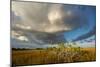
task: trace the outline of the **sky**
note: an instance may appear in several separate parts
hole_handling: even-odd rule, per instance
[[[12,47],[17,48],[42,48],[54,46],[57,46],[57,44],[63,42],[67,44],[68,43],[77,42],[79,46],[84,47],[95,47],[95,43],[96,31],[95,32],[96,24],[96,8],[95,6],[83,5],[62,4],[48,3],[30,2],[24,2],[12,1],[11,18],[11,43]]]

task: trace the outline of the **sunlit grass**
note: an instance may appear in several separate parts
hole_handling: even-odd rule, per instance
[[[32,65],[40,64],[44,64],[59,63],[63,63],[76,62],[80,62],[91,61],[95,61],[96,59],[96,55],[95,48],[81,48],[77,46],[78,47],[74,47],[70,45],[66,47],[62,44],[60,45],[58,46],[60,47],[55,48],[57,47],[47,48],[43,49],[43,48],[32,49],[26,50],[28,49],[14,49],[12,52],[12,64],[15,65],[27,65],[34,64]]]

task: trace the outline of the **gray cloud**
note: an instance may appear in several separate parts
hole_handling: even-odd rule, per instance
[[[77,28],[75,27],[79,27],[82,21],[80,21],[81,19],[80,15],[82,14],[77,11],[73,11],[77,13],[73,13],[72,10],[74,8],[68,9],[66,11],[62,8],[65,7],[61,4],[52,4],[44,3],[40,4],[42,3],[27,2],[17,2],[13,1],[12,4],[12,10],[15,14],[15,15],[20,17],[21,19],[19,24],[26,25],[24,26],[29,26],[33,29],[31,30],[35,30],[43,32],[48,32],[50,33],[62,31],[67,31]]]
[[[30,42],[30,43],[34,43],[39,45],[45,45],[45,44],[57,44],[57,43],[66,42],[66,41],[63,35],[63,34],[60,33],[57,33],[55,34],[55,33],[53,33],[51,34],[51,33],[46,33],[46,32],[38,32],[38,31],[32,31],[32,30],[24,30],[19,28],[15,28],[15,29],[13,28],[14,31],[16,31],[16,33],[20,34],[19,38],[21,36],[26,36],[28,40],[28,42]],[[18,36],[17,37],[18,37]]]
[[[56,4],[42,3],[27,2],[23,2],[13,1],[12,4],[12,31],[14,31],[18,33],[19,35],[20,33],[19,37],[22,36],[26,36],[29,41],[29,43],[33,43],[33,45],[37,45],[50,44],[55,44],[61,42],[66,42],[65,38],[64,37],[63,32],[67,32],[80,27],[85,24],[87,24],[87,21],[85,17],[82,17],[82,15],[84,16],[81,12],[74,10],[76,11],[72,10],[75,9],[71,7],[71,10],[69,6],[66,6],[68,9],[63,8],[65,7],[64,5],[60,4]]]

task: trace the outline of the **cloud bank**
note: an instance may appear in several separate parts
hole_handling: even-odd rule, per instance
[[[69,9],[65,11],[63,8],[64,6],[61,4],[55,4],[41,3],[25,2],[14,2],[16,1],[12,2],[12,10],[15,14],[15,15],[20,17],[21,19],[18,24],[21,24],[25,26],[29,26],[33,29],[31,30],[35,30],[43,32],[47,32],[52,33],[62,31],[67,31],[77,28],[75,27],[79,27],[81,23],[80,21],[81,19],[80,15],[78,11],[76,13],[78,14],[73,13],[72,10],[74,8],[70,9]],[[15,26],[17,24],[16,22]],[[14,21],[16,21],[15,19]],[[18,20],[17,21],[18,23]]]
[[[80,11],[77,6],[75,7],[70,6],[66,5],[66,6],[62,4],[56,4],[44,3],[28,2],[24,2],[12,1],[12,12],[11,10],[12,15],[11,20],[12,18],[11,29],[11,39],[15,41],[12,41],[12,45],[13,44],[17,41],[18,41],[22,42],[20,44],[24,43],[23,44],[27,43],[27,45],[29,44],[34,45],[34,47],[38,46],[39,45],[43,45],[56,44],[62,42],[67,42],[67,40],[65,38],[63,33],[66,32],[68,32],[79,28],[83,26],[88,24],[88,22],[86,18],[85,14]]]

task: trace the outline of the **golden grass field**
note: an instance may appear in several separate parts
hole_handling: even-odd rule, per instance
[[[12,65],[16,65],[14,66],[19,65],[32,65],[43,64],[47,64],[62,63],[79,62],[94,61],[96,60],[96,53],[95,48],[82,48],[78,49],[66,48],[62,49],[54,48],[52,49],[38,49],[40,50],[36,49],[24,50],[12,50]]]

